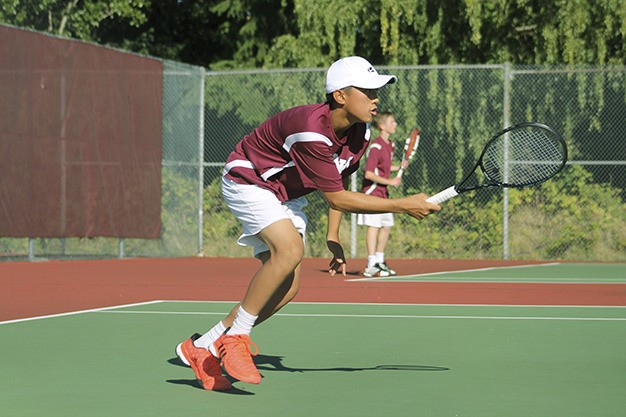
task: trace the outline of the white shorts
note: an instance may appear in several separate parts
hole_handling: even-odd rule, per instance
[[[394,226],[394,218],[392,213],[384,213],[380,214],[357,214],[357,221],[358,225],[362,225],[379,228],[386,227],[390,227]]]
[[[255,185],[239,184],[222,176],[222,194],[227,205],[243,226],[243,234],[238,238],[237,243],[242,246],[253,246],[255,256],[270,250],[262,239],[257,236],[262,230],[277,221],[284,219],[290,219],[301,236],[305,240],[307,218],[302,210],[308,203],[305,197],[300,197],[283,203],[271,192]]]

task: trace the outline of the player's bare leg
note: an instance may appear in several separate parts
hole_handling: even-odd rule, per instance
[[[272,224],[259,233],[259,237],[267,244],[270,250],[270,254],[253,278],[242,302],[242,307],[251,314],[258,316],[276,295],[284,288],[290,289],[295,278],[294,273],[301,261],[304,254],[304,244],[302,238],[289,219],[283,219]]]
[[[389,276],[386,272],[381,270],[376,263],[376,253],[378,246],[379,237],[382,232],[382,228],[371,226],[369,226],[367,230],[366,237],[366,242],[368,254],[368,264],[364,272],[364,276],[368,277]]]
[[[298,265],[295,270],[281,285],[263,309],[261,310],[255,323],[255,327],[269,318],[292,300],[296,296],[299,289],[299,285],[301,270],[301,265]],[[222,322],[226,328],[231,326],[237,314],[240,304],[239,302],[231,311],[229,314]],[[264,264],[270,259],[270,252],[263,252],[259,257]]]
[[[258,235],[270,249],[270,254],[261,267],[254,276],[232,323],[232,327],[213,344],[221,359],[224,369],[233,377],[246,382],[257,383],[261,382],[261,377],[252,360],[251,356],[257,354],[252,352],[251,346],[256,347],[251,341],[249,335],[259,316],[269,317],[280,304],[290,293],[297,275],[295,271],[299,266],[304,253],[304,244],[300,235],[289,219],[283,219],[272,224],[261,231]]]
[[[391,228],[390,226],[383,226],[383,227],[379,229],[377,242],[376,245],[376,252],[384,252],[390,234]]]
[[[377,267],[382,271],[386,272],[390,276],[396,275],[396,271],[390,268],[386,263],[384,259],[384,255],[385,249],[391,230],[391,226],[383,226],[380,230],[378,237],[377,245],[376,249]]]
[[[368,252],[368,256],[374,256],[377,246],[378,234],[381,229],[377,227],[369,226],[367,230],[366,237],[366,244]]]

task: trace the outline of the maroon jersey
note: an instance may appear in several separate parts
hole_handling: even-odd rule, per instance
[[[365,166],[365,171],[370,171],[383,178],[390,178],[391,168],[394,149],[394,145],[392,141],[385,142],[383,138],[379,136],[371,144]],[[388,198],[387,185],[379,184],[364,178],[361,191],[367,194],[384,198]]]
[[[341,139],[337,137],[332,127],[330,109],[327,103],[294,107],[272,116],[239,142],[227,160],[223,173],[227,178],[242,184],[253,184],[272,191],[280,201],[290,200],[307,194],[315,190],[331,192],[344,190],[342,178],[357,170],[359,162],[369,143],[370,133],[369,124],[355,123]]]

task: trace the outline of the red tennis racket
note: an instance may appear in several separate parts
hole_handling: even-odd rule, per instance
[[[416,128],[414,128],[405,142],[403,158],[402,161],[406,161],[409,162],[414,156],[419,145],[420,137],[419,130]],[[402,177],[405,168],[401,166],[397,174],[397,177]]]

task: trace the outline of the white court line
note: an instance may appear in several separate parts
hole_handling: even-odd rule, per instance
[[[440,307],[491,307],[530,308],[608,308],[612,309],[615,308],[619,309],[626,308],[626,305],[622,306],[592,305],[556,305],[534,304],[530,305],[514,304],[466,304],[434,303],[388,303],[366,302],[321,302],[294,301],[287,305],[344,305],[367,306],[398,306],[403,307],[407,306]],[[218,301],[196,300],[160,300],[155,302],[168,303],[195,303],[218,304],[237,304],[239,301]]]
[[[534,267],[543,266],[553,266],[560,265],[562,262],[551,262],[553,263],[534,264],[516,265],[512,266],[492,267],[461,270],[444,271],[428,273],[408,275],[401,276],[385,277],[360,278],[356,279],[347,279],[344,281],[375,281],[394,280],[400,278],[422,277],[427,276],[434,276],[439,275],[471,272],[480,271],[514,269]]]
[[[0,325],[14,323],[24,322],[44,319],[51,318],[68,316],[92,312],[99,312],[113,309],[153,304],[163,302],[159,300],[155,300],[151,301],[135,303],[121,305],[111,306],[107,307],[75,311],[56,314],[30,317],[5,321],[0,321]]]
[[[606,284],[626,284],[625,280],[621,278],[601,278],[583,277],[573,278],[569,277],[565,278],[541,277],[527,278],[482,277],[455,277],[454,274],[449,274],[452,276],[441,279],[421,279],[416,275],[368,278],[347,280],[345,281],[361,281],[392,282],[414,282],[429,283],[433,282],[444,283],[452,282],[459,283],[495,283],[500,284],[504,283],[519,284],[591,284],[595,285]]]
[[[5,321],[0,321],[0,325],[14,323],[25,322],[50,318],[61,317],[87,313],[98,313],[103,312],[140,314],[138,313],[155,314],[220,315],[228,314],[226,312],[213,313],[207,312],[167,312],[131,311],[111,311],[116,309],[162,303],[196,303],[219,304],[236,304],[238,301],[217,301],[195,300],[154,300],[150,301],[90,309],[81,310],[56,314],[23,318]],[[329,302],[293,302],[289,305],[295,305],[299,304],[308,305],[341,305],[390,306],[445,307],[485,307],[528,308],[598,308],[621,309],[626,308],[626,306],[581,305],[519,305],[497,304],[430,304],[382,303]],[[276,315],[288,315],[285,313],[279,313]]]
[[[409,319],[468,319],[491,320],[544,320],[579,321],[626,321],[626,318],[594,317],[556,317],[534,316],[471,316],[449,315],[388,315],[366,314],[316,314],[278,313],[273,316],[294,317],[337,318],[365,318],[369,319],[376,318]],[[197,312],[153,311],[137,311],[128,310],[124,311],[99,311],[100,313],[115,314],[150,314],[173,315],[223,315],[227,313],[223,312]]]

